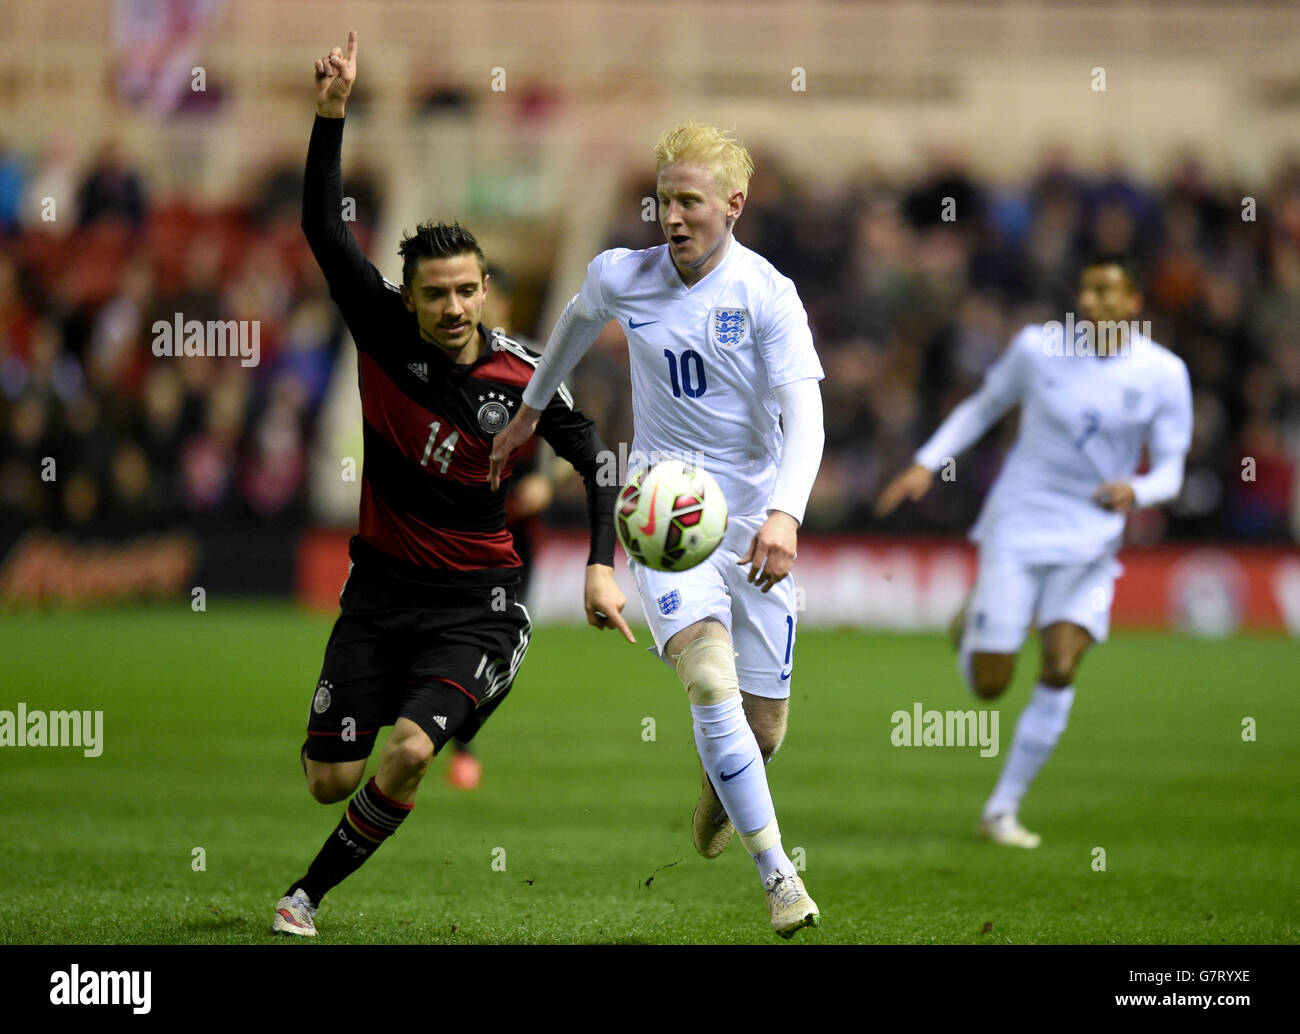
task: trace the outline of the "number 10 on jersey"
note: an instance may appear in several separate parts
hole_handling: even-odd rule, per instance
[[[707,391],[707,383],[703,360],[698,353],[690,349],[683,352],[680,359],[669,349],[665,349],[664,354],[668,362],[669,379],[674,398],[680,398],[684,395],[692,399],[701,397]]]

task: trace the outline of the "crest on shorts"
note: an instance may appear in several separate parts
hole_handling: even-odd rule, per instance
[[[666,617],[671,615],[677,611],[681,604],[680,592],[675,589],[657,599],[657,605],[661,615]]]
[[[327,680],[322,679],[318,685],[313,701],[313,710],[318,714],[323,714],[329,709],[332,699],[331,691],[332,683]]]
[[[481,405],[477,412],[477,420],[481,429],[485,434],[494,435],[500,432],[510,420],[510,414],[506,406],[502,401],[490,400]]]
[[[749,323],[747,310],[740,308],[723,308],[719,307],[711,310],[709,321],[710,338],[714,345],[723,348],[734,348],[743,343],[747,337]]]

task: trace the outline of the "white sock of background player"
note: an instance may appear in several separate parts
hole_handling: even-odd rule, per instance
[[[1074,687],[1054,688],[1038,682],[1031,699],[1020,715],[1011,746],[998,782],[983,810],[984,821],[1003,813],[1017,814],[1021,802],[1030,785],[1054,749],[1067,724],[1075,692]]]

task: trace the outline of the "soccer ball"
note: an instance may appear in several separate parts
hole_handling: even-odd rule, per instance
[[[728,521],[727,503],[718,484],[708,472],[679,461],[665,461],[635,475],[620,492],[615,509],[615,523],[619,539],[629,557],[648,567],[669,572],[684,571],[704,561],[722,540]]]

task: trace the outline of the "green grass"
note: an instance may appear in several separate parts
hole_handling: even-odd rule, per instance
[[[809,943],[1294,943],[1300,939],[1298,653],[1294,642],[1272,637],[1210,642],[1163,636],[1119,635],[1085,660],[1069,730],[1026,801],[1021,819],[1044,838],[1036,852],[996,848],[973,837],[975,820],[1002,762],[971,749],[894,747],[890,714],[920,700],[926,708],[967,708],[951,655],[939,636],[800,632],[789,739],[768,770],[788,849],[803,848],[808,886],[823,910],[823,926],[798,938]],[[210,602],[208,613],[144,608],[79,614],[5,616],[0,622],[1,709],[103,709],[105,750],[93,759],[74,749],[0,748],[0,943],[266,943],[274,900],[314,854],[342,810],[309,799],[297,755],[330,621],[282,605]],[[737,841],[714,863],[694,855],[688,822],[699,784],[686,702],[671,673],[642,650],[589,628],[539,628],[514,692],[477,740],[486,775],[479,791],[458,794],[444,786],[439,758],[399,836],[326,899],[318,921],[324,943],[773,943],[756,872]],[[1032,645],[1001,707],[1001,747],[1005,755],[1038,658]],[[1257,741],[1241,740],[1246,715],[1257,722]],[[1096,847],[1106,850],[1106,871],[1091,868]],[[656,739],[642,740],[645,717],[656,719]],[[196,846],[206,852],[206,871],[191,868]],[[505,872],[492,868],[494,848],[505,849]]]

